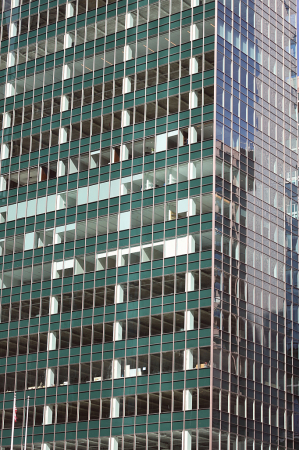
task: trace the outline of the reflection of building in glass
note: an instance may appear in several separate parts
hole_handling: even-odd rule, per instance
[[[29,394],[27,450],[268,450],[297,449],[299,445],[298,424],[298,214],[297,131],[295,3],[275,0],[261,2],[192,0],[122,0],[37,1],[7,0],[1,2],[0,119],[1,123],[0,200],[1,321],[0,326],[0,449],[10,449],[14,392],[18,401],[13,447],[22,450],[25,438],[26,400]]]

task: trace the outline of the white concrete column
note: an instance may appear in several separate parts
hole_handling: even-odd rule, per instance
[[[123,183],[121,185],[121,195],[126,195],[128,193],[128,189],[126,185]],[[121,265],[123,265],[122,263]]]
[[[65,162],[60,160],[58,163],[58,176],[62,176],[66,175],[67,169],[66,171],[66,166]]]
[[[190,57],[189,64],[189,75],[193,74],[198,73],[198,62],[195,57],[191,58]]]
[[[129,364],[125,366],[125,377],[130,377],[131,375],[131,368]]]
[[[109,450],[118,450],[118,439],[115,437],[110,437],[109,440]]]
[[[53,296],[50,299],[49,315],[56,314],[58,313],[58,302],[57,297]]]
[[[74,8],[73,4],[69,2],[68,4],[67,2],[66,9],[66,18],[69,18],[74,16]]]
[[[14,95],[15,93],[15,88],[14,84],[13,84],[9,82],[8,82],[5,87],[5,97],[10,97]]]
[[[70,158],[69,163],[69,173],[76,173],[78,170],[77,164],[76,166],[77,161],[72,158]]]
[[[177,213],[176,215],[176,211],[172,211],[167,205],[167,220],[172,220],[176,219]]]
[[[55,350],[56,348],[56,337],[55,333],[51,332],[49,332],[48,335],[48,351]]]
[[[15,53],[13,52],[9,52],[7,55],[7,67],[11,67],[15,65],[16,64],[15,57]]]
[[[1,147],[1,151],[0,160],[9,158],[9,148],[7,144],[2,144]]]
[[[96,168],[99,167],[99,163],[100,157],[99,158],[100,153],[101,152],[97,151],[93,153],[91,153],[90,166],[91,170],[92,168]]]
[[[62,95],[61,100],[61,112],[63,112],[69,110],[69,99],[66,95]]]
[[[182,431],[182,450],[191,450],[192,440],[191,432],[187,430],[183,430],[185,431]]]
[[[3,128],[7,128],[11,127],[11,114],[7,112],[3,114]]]
[[[54,372],[52,368],[47,368],[46,371],[45,381],[45,385],[46,387],[50,387],[54,385],[55,377]]]
[[[47,443],[43,443],[41,449],[42,450],[51,450],[50,447],[51,446]]]
[[[128,93],[132,91],[132,86],[131,79],[128,77],[124,77],[123,80],[123,94],[124,94]]]
[[[20,3],[19,0],[12,0],[12,8],[18,7]]]
[[[110,415],[111,418],[114,418],[119,417],[120,407],[119,398],[111,398]]]
[[[189,349],[188,349],[184,351],[184,370],[188,370],[193,369],[193,355],[191,350]]]
[[[113,378],[116,379],[121,377],[121,364],[119,360],[115,359],[112,361],[113,367],[112,366],[113,374]]]
[[[182,132],[180,131],[182,130],[179,130],[178,137],[178,144],[179,146],[183,146],[184,144],[184,137]]]
[[[194,276],[191,272],[187,272],[185,275],[185,291],[188,292],[193,291],[194,289]]]
[[[132,59],[132,47],[131,49],[130,45],[126,45],[124,48],[124,61],[126,61]]]
[[[188,215],[191,216],[196,215],[196,205],[194,199],[189,199],[189,208]],[[195,246],[195,241],[194,244]]]
[[[66,64],[65,64],[62,69],[62,79],[65,80],[70,78],[71,76],[71,72],[70,67]]]
[[[0,176],[0,190],[1,192],[6,190],[7,188],[7,183],[6,179],[2,176]]]
[[[192,394],[191,390],[187,389],[186,388],[183,392],[183,410],[185,411],[192,410]]]
[[[114,341],[117,341],[122,340],[122,334],[123,332],[122,323],[118,321],[114,323]]]
[[[44,411],[43,424],[45,425],[52,424],[53,413],[53,409],[52,406],[46,405],[44,407]]]
[[[121,147],[121,160],[123,161],[128,160],[129,156],[129,151],[127,146],[123,144]]]
[[[196,24],[192,24],[190,27],[190,39],[191,41],[195,40],[199,38],[199,32],[198,28]]]
[[[133,13],[127,13],[126,16],[126,29],[131,28],[134,26],[134,18],[132,14]]]
[[[9,37],[11,38],[16,36],[17,34],[17,24],[15,23],[11,23],[9,27]]]
[[[64,37],[64,49],[68,49],[68,48],[72,47],[73,42],[72,37],[69,33],[66,33]]]
[[[117,267],[120,267],[124,265],[124,257],[121,250],[118,252],[117,261]],[[124,185],[121,185],[121,194],[123,194],[124,193],[122,188],[124,188]]]
[[[59,144],[63,144],[63,143],[67,142],[67,130],[64,128],[60,128],[59,131]]]
[[[195,251],[195,241],[194,236],[190,235],[188,237],[188,252],[190,253],[194,253]]]
[[[197,178],[196,169],[195,163],[194,162],[190,162],[189,165],[189,179],[191,180]],[[193,202],[194,204],[194,201]]]
[[[122,127],[126,127],[126,126],[130,125],[130,115],[128,111],[127,110],[123,110],[122,112],[122,116],[121,125]]]
[[[121,285],[116,285],[115,288],[115,303],[123,303],[123,289]]]
[[[197,133],[195,127],[190,127],[189,130],[189,135],[188,142],[191,144],[197,142]]]
[[[194,315],[192,311],[185,311],[184,316],[184,327],[185,331],[193,330],[194,328]]]
[[[199,0],[191,0],[191,7],[194,7],[199,6]]]
[[[198,98],[197,94],[193,91],[192,90],[189,94],[189,107],[190,109],[198,107]]]

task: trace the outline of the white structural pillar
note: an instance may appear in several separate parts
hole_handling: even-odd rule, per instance
[[[6,190],[7,186],[7,183],[6,179],[2,176],[0,176],[0,190],[1,192]]]
[[[109,440],[109,450],[118,450],[118,439],[115,437],[110,437]]]
[[[69,2],[68,4],[67,2],[66,9],[66,18],[69,18],[74,16],[74,8],[73,4]]]
[[[64,37],[64,49],[68,49],[68,48],[72,47],[73,42],[72,37],[69,33],[66,33]]]
[[[112,361],[113,367],[112,366],[113,374],[113,378],[116,379],[121,377],[121,364],[119,360],[115,359]]]
[[[186,411],[191,410],[192,408],[192,394],[191,390],[187,389],[186,388],[183,392],[183,410]]]
[[[101,151],[97,150],[91,153],[90,166],[91,170],[93,168],[99,167],[100,157],[100,152]]]
[[[126,127],[126,126],[130,125],[130,115],[128,111],[127,110],[123,110],[122,113],[122,118],[121,125],[122,127]]]
[[[7,112],[3,114],[3,128],[7,128],[11,127],[11,114]]]
[[[188,215],[191,216],[196,215],[196,205],[194,199],[189,199],[189,206]],[[194,249],[195,247],[195,240],[194,242]]]
[[[114,323],[114,341],[117,341],[122,340],[122,334],[123,332],[122,323],[118,321]]]
[[[123,291],[123,287],[120,285],[116,285],[115,288],[115,301],[116,299],[115,303],[123,303],[123,296],[124,292]]]
[[[69,110],[69,99],[66,95],[62,95],[61,100],[61,112],[63,112]]]
[[[53,414],[53,410],[52,406],[46,405],[44,407],[44,411],[43,424],[45,425],[52,424]]]
[[[65,64],[62,69],[62,79],[65,80],[70,78],[71,76],[71,72],[70,67],[66,64]]]
[[[16,36],[17,34],[17,24],[15,23],[11,23],[9,27],[9,37],[11,38]]]
[[[189,140],[190,144],[197,142],[197,132],[195,128],[196,127],[190,127],[189,130],[189,137],[188,142]]]
[[[5,87],[5,97],[10,97],[14,95],[15,93],[15,89],[14,84],[13,84],[9,82],[8,82]]]
[[[194,328],[194,315],[192,311],[185,311],[184,316],[184,325],[185,331],[193,330]]]
[[[54,385],[55,381],[55,377],[54,370],[51,368],[47,368],[46,371],[45,381],[45,385],[46,387],[50,387]]]
[[[183,430],[185,431],[182,431],[182,450],[191,450],[192,440],[191,432],[187,430]]]
[[[123,161],[128,160],[129,156],[129,150],[127,146],[123,144],[121,147],[121,153],[120,151],[121,160]]]
[[[48,387],[53,386],[55,382],[55,376],[54,369],[50,368],[46,368],[45,381],[45,386]],[[58,312],[58,302],[57,297],[53,296],[50,298],[49,311],[49,315],[57,314]],[[50,332],[48,336],[48,350],[52,350],[56,349],[56,338],[55,334]]]
[[[189,107],[190,109],[198,107],[198,98],[197,94],[193,91],[192,90],[189,94]]]
[[[134,25],[134,18],[132,14],[133,13],[127,13],[126,16],[126,28],[129,29],[127,28],[132,28]]]
[[[185,288],[186,292],[189,292],[194,291],[194,276],[192,272],[187,272],[185,276]]]
[[[7,55],[7,67],[11,67],[15,65],[16,64],[15,59],[15,53],[13,52],[9,52]]]
[[[18,1],[20,0],[12,0],[12,8],[18,7],[20,2]]]
[[[51,446],[47,443],[43,443],[45,444],[42,444],[41,450],[51,450],[50,447]]]
[[[132,47],[131,49],[130,45],[126,45],[124,48],[124,61],[131,60],[132,58]]]
[[[189,165],[189,178],[190,180],[193,179],[197,178],[196,173],[196,167],[194,162],[190,162]],[[193,202],[194,204],[194,201]]]
[[[67,167],[65,163],[65,162],[60,160],[58,163],[58,176],[62,176],[66,175],[67,171]]]
[[[57,297],[53,296],[50,299],[49,315],[56,314],[58,313],[58,302]]]
[[[67,142],[67,130],[64,128],[60,128],[59,131],[59,143],[62,144],[66,142]]]
[[[56,348],[56,337],[55,333],[51,332],[49,332],[48,335],[48,351],[55,350]]]
[[[193,74],[198,73],[198,62],[196,58],[195,57],[191,57],[193,58],[190,58],[189,63],[189,75]]]
[[[191,7],[194,7],[199,6],[199,0],[192,0],[191,3]]]
[[[123,94],[125,94],[131,92],[132,88],[132,86],[131,79],[128,77],[124,77],[123,80]]]
[[[7,144],[2,144],[1,147],[1,151],[0,160],[9,158],[9,148]]]
[[[184,144],[184,138],[183,134],[179,129],[178,138],[178,144],[179,146],[183,146]]]
[[[189,370],[193,369],[193,355],[191,349],[188,349],[184,351],[184,370]]]
[[[196,24],[192,24],[190,27],[190,39],[191,41],[196,40],[199,38],[199,33],[198,26]]]
[[[119,398],[111,398],[110,415],[111,418],[114,418],[119,417],[120,407]]]

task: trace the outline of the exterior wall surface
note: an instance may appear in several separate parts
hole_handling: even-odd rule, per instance
[[[11,449],[14,394],[17,410],[13,436],[13,449],[40,450],[278,450],[299,448],[298,421],[298,278],[296,24],[296,3],[288,2],[172,0],[112,1],[96,0],[54,1],[3,0],[0,15],[1,36],[0,63],[0,290],[0,450]]]

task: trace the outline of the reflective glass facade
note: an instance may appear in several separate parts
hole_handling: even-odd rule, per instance
[[[299,448],[298,410],[299,389],[297,157],[296,2],[275,0],[261,1],[141,0],[99,0],[55,1],[3,0],[1,6],[0,112],[1,130],[0,217],[1,309],[0,336],[0,449],[10,449],[14,391],[16,395],[17,417],[14,433],[14,449],[22,450],[25,440],[26,402],[29,395],[27,450],[278,450]]]

